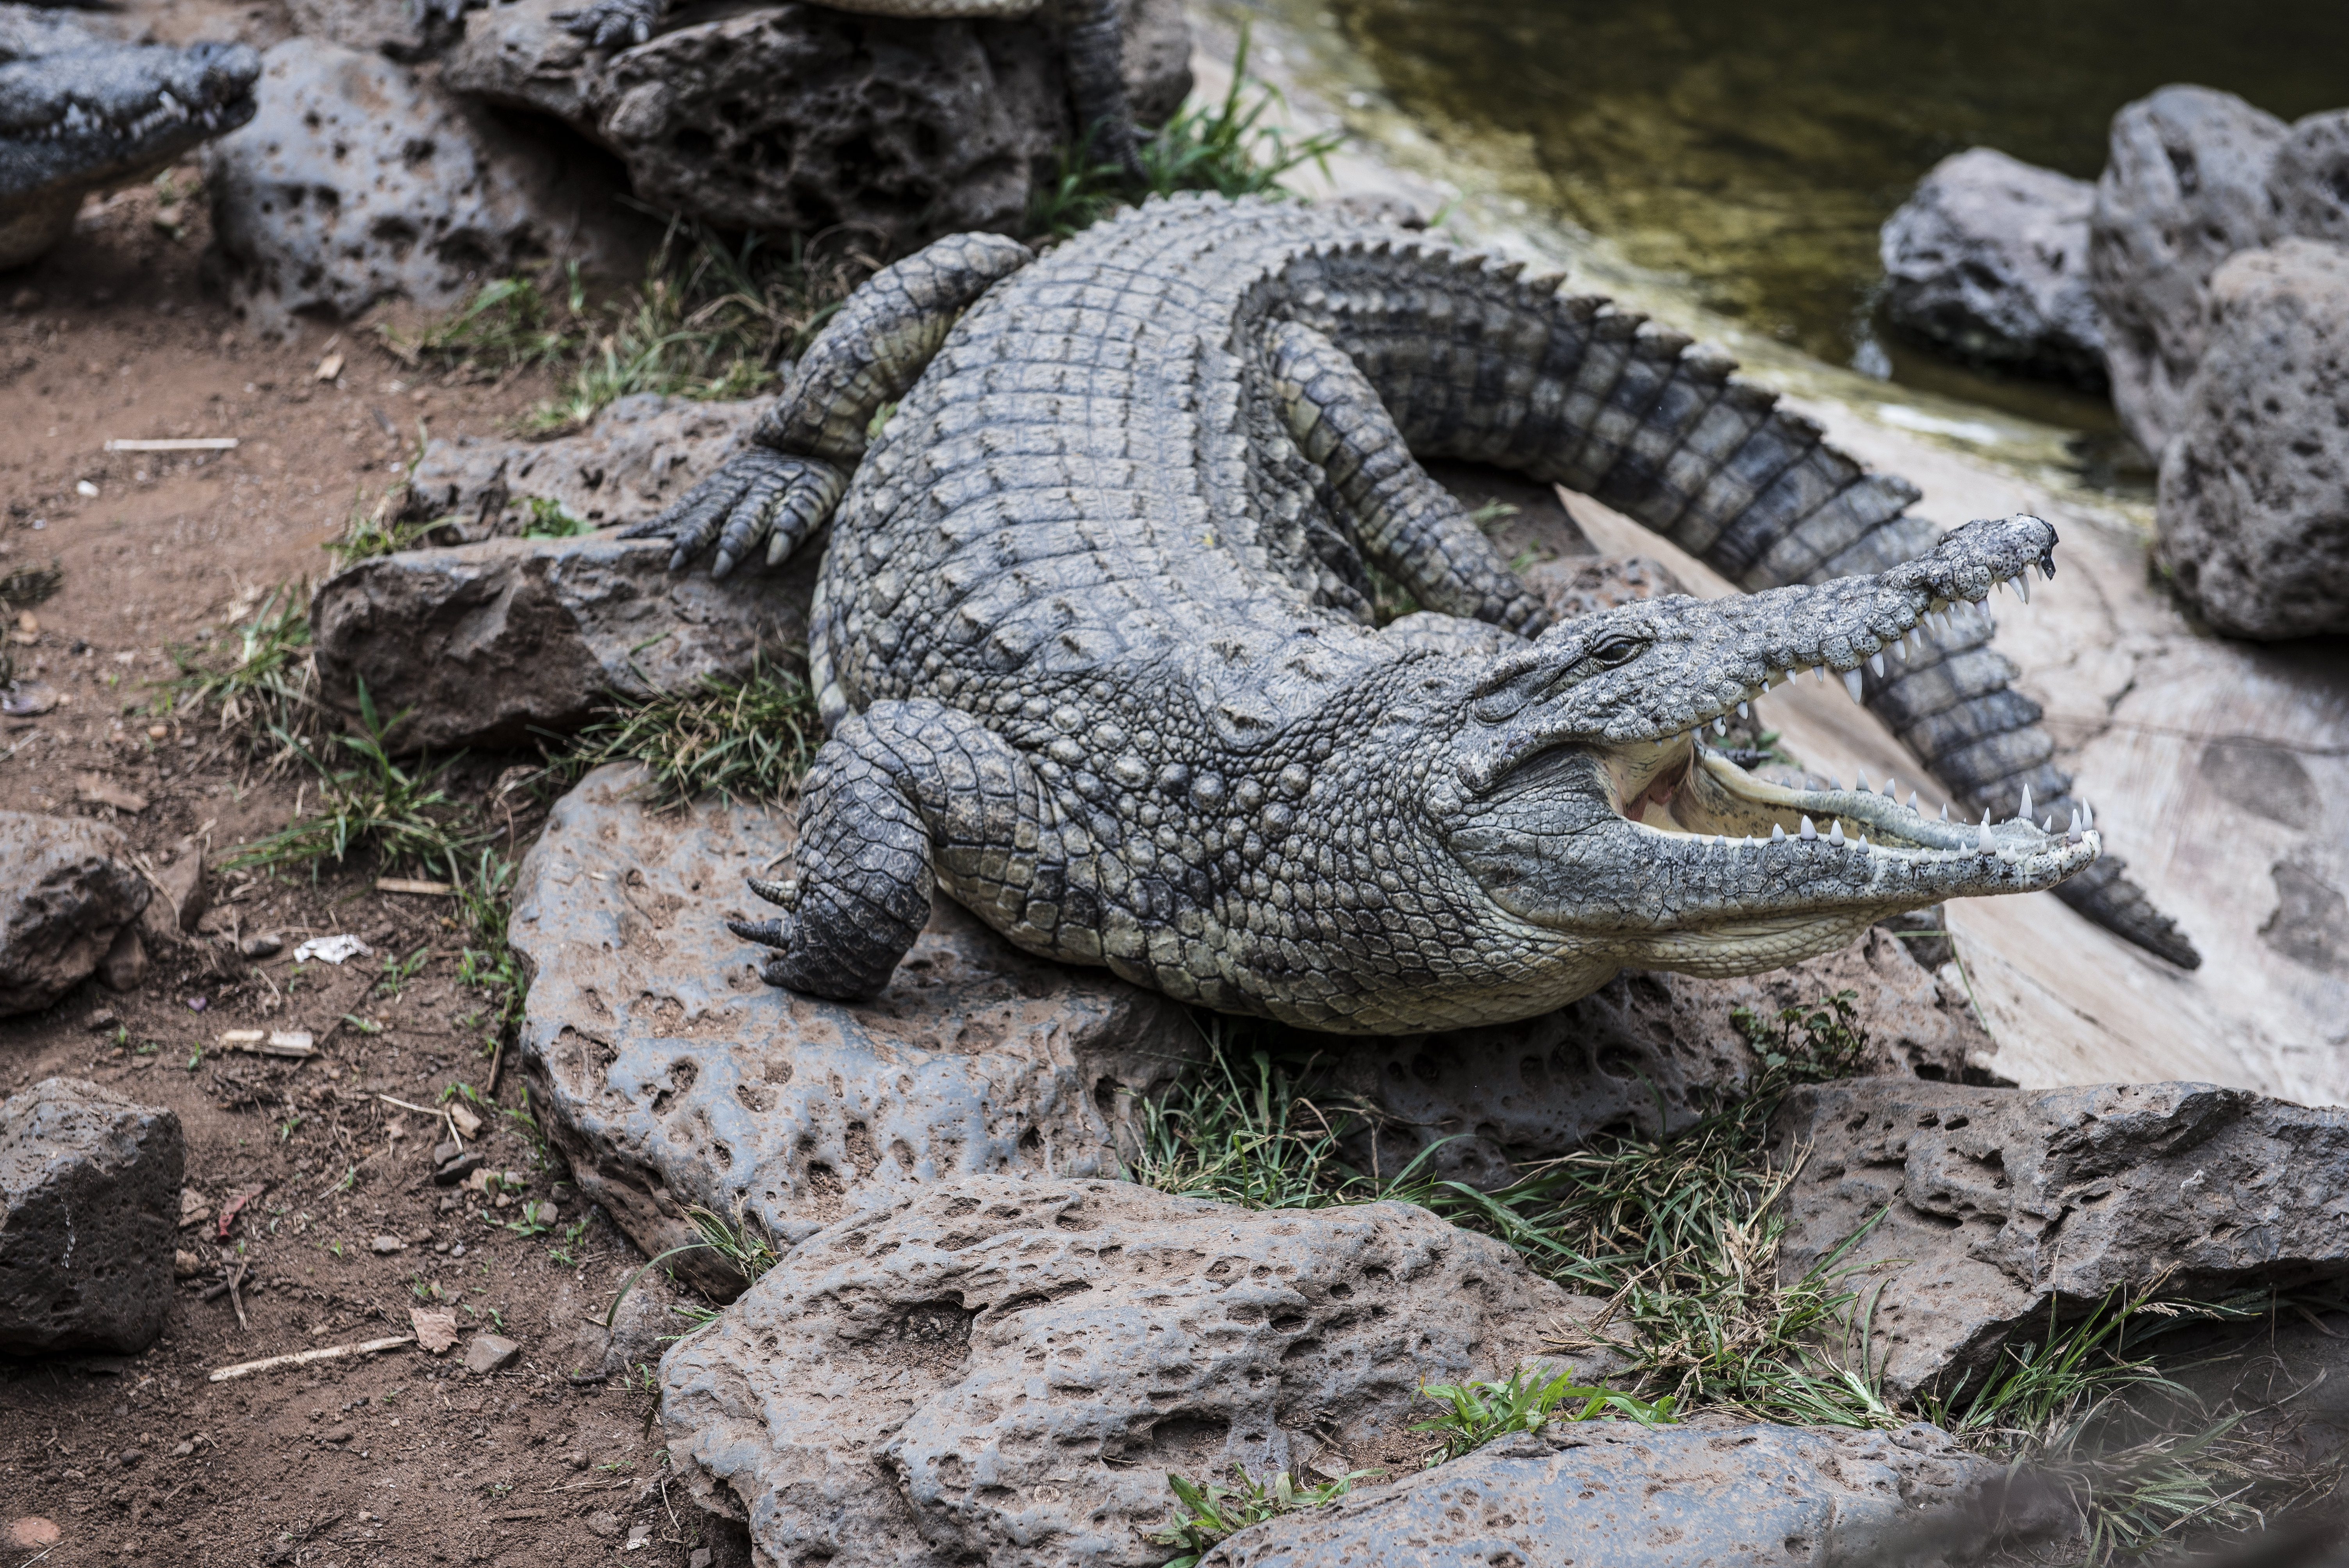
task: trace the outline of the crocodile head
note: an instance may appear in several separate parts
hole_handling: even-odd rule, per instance
[[[1929,555],[1880,574],[1710,602],[1678,596],[1632,603],[1567,622],[1486,664],[1453,699],[1452,767],[1430,769],[1426,799],[1450,876],[1469,878],[1522,945],[1592,972],[1630,965],[1717,975],[1753,973],[1836,948],[1886,915],[1957,897],[2048,888],[2093,862],[2101,846],[2089,823],[1951,823],[1874,790],[1785,789],[1753,777],[1700,743],[1715,724],[1778,684],[1816,671],[1857,691],[1861,666],[1899,656],[1899,644],[1929,617],[1985,599],[1994,585],[2013,581],[2025,594],[2030,567],[2053,576],[2054,529],[2036,518],[1976,522],[1948,536]]]
[[[119,43],[99,36],[72,20],[16,5],[0,5],[0,267],[18,264],[41,253],[67,232],[85,193],[151,175],[212,136],[234,129],[252,118],[261,60],[254,49],[240,44],[198,44],[185,48]]]

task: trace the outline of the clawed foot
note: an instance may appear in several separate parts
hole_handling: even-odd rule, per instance
[[[722,578],[763,544],[768,564],[780,564],[798,543],[828,518],[845,478],[829,464],[780,453],[762,447],[750,447],[728,459],[721,468],[657,518],[621,531],[621,538],[667,538],[675,543],[669,569],[679,572],[715,542],[712,577]]]
[[[601,49],[621,48],[647,42],[659,7],[644,0],[597,0],[594,5],[553,13],[552,21],[585,40],[594,47]]]
[[[792,944],[795,923],[789,913],[762,922],[728,920],[728,929],[740,938],[777,951],[775,955],[761,965],[761,975],[769,984],[781,986],[789,985],[783,974],[785,956]],[[772,881],[750,875],[745,879],[754,894],[789,911],[796,902],[797,883],[792,880]]]

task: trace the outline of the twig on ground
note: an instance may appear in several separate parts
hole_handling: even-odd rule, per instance
[[[413,1336],[399,1336],[362,1342],[356,1342],[276,1356],[219,1368],[209,1374],[208,1381],[218,1383],[261,1372],[352,1356],[378,1353],[414,1343]]]

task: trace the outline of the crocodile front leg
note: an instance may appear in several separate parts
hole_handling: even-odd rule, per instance
[[[1273,323],[1268,333],[1276,396],[1292,438],[1309,459],[1321,468],[1353,523],[1358,544],[1370,560],[1408,589],[1422,604],[1447,614],[1485,622],[1529,637],[1547,625],[1547,611],[1452,495],[1418,464],[1375,389],[1348,356],[1321,333],[1291,320]]]
[[[747,448],[659,516],[622,531],[623,538],[660,537],[675,542],[670,569],[678,571],[716,541],[712,575],[720,578],[763,544],[768,564],[778,564],[827,521],[866,445],[875,415],[912,388],[963,311],[997,282],[1034,259],[1028,247],[1000,235],[968,233],[946,237],[876,273],[850,297],[802,358],[791,387],[761,418]]]
[[[601,49],[621,48],[647,42],[666,9],[666,0],[594,0],[593,4],[582,7],[554,12],[551,19],[558,26],[587,40],[592,46]]]
[[[737,934],[779,950],[761,968],[769,983],[815,995],[850,1000],[880,992],[929,917],[934,885],[942,874],[957,899],[1028,948],[1057,956],[1101,957],[1098,938],[1064,954],[1055,936],[1063,923],[1092,934],[1098,923],[1084,912],[1096,906],[1073,885],[1057,813],[1025,757],[972,717],[932,701],[882,702],[844,720],[819,753],[802,785],[796,880],[780,885],[752,881],[754,892],[784,906],[783,915],[761,923],[729,923]]]

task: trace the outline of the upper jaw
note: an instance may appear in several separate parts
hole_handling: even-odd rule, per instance
[[[202,44],[188,48],[104,44],[0,65],[0,139],[16,145],[15,162],[37,180],[50,163],[67,172],[86,162],[128,163],[168,156],[242,124],[255,111],[253,88],[260,71],[258,56],[245,45]]]

